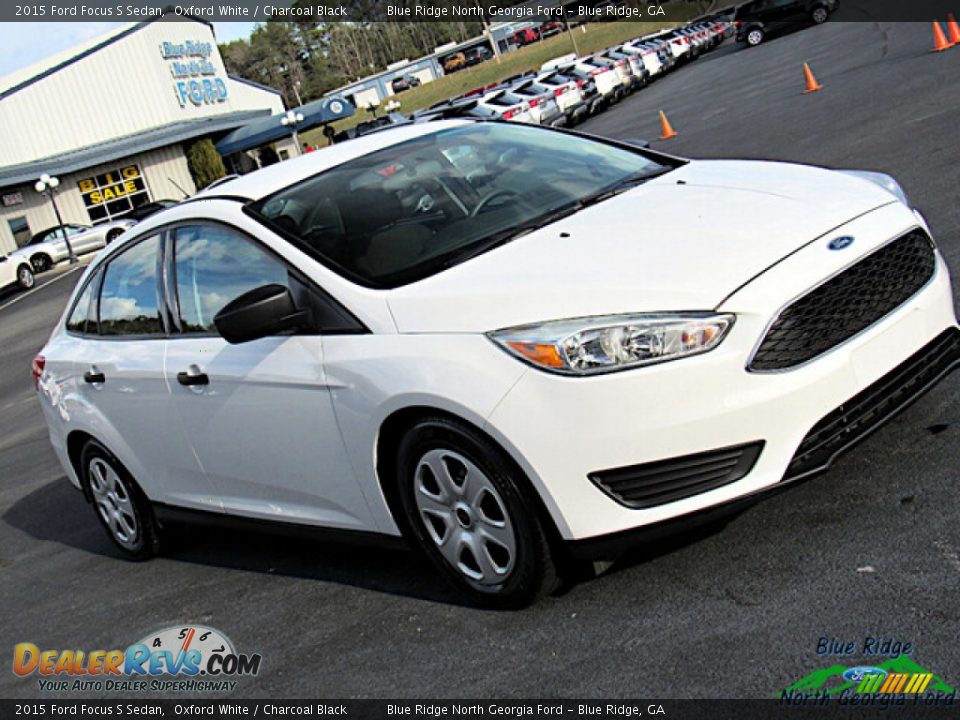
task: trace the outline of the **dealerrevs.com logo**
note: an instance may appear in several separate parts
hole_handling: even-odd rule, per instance
[[[237,677],[258,675],[262,658],[260,654],[238,653],[227,636],[213,628],[199,625],[172,626],[151,634],[122,650],[42,649],[29,641],[14,646],[13,670],[16,675],[26,678],[36,676],[41,691],[112,691],[116,692],[171,691],[233,691],[238,683]]]

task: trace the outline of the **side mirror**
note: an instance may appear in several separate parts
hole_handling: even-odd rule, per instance
[[[221,336],[230,344],[238,344],[270,336],[301,327],[310,321],[310,310],[297,310],[288,287],[277,284],[269,284],[251,290],[241,295],[230,302],[218,312],[214,319],[214,323]]]
[[[648,140],[641,138],[627,138],[622,140],[623,143],[636,147],[643,149],[650,149],[650,143]]]

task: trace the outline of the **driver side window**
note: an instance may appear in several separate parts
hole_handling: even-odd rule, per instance
[[[179,306],[180,325],[183,333],[217,333],[213,318],[228,303],[245,292],[264,285],[275,284],[289,286],[288,272],[281,261],[243,236],[227,228],[214,225],[182,226],[175,231],[174,246],[174,265],[176,293]]]

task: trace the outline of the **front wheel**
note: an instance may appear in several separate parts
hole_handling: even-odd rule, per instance
[[[524,480],[496,445],[469,427],[449,419],[437,417],[423,420],[415,425],[402,440],[398,457],[399,493],[408,531],[436,567],[462,591],[480,605],[504,609],[524,607],[555,589],[558,581],[545,529]]]
[[[100,523],[112,541],[130,560],[145,560],[159,553],[159,536],[151,505],[131,476],[119,461],[99,443],[90,440],[81,454],[81,464],[85,485]]]
[[[105,238],[105,243],[108,245],[115,241],[124,231],[119,229],[115,229],[108,232]]]
[[[812,12],[812,19],[815,24],[821,24],[825,22],[828,18],[829,13],[825,7],[820,6],[815,8]]]
[[[31,258],[31,262],[32,268],[35,273],[41,273],[46,271],[52,267],[52,259],[46,255],[37,255]]]

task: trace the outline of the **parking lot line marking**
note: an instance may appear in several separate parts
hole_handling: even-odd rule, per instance
[[[87,265],[80,265],[70,269],[61,275],[31,289],[15,297],[8,302],[0,306],[1,311],[28,297],[34,293],[72,274],[78,270],[85,268]]]

